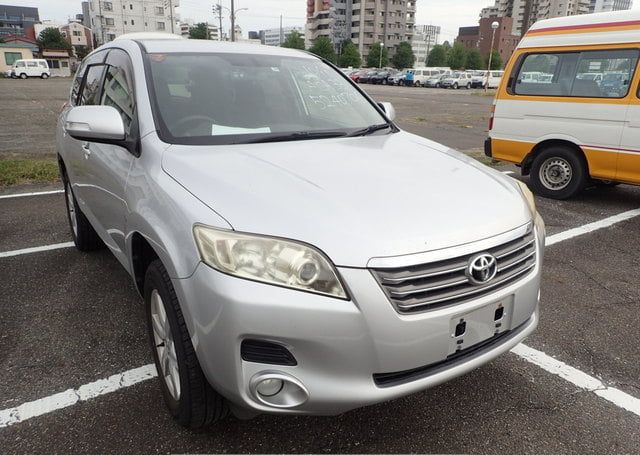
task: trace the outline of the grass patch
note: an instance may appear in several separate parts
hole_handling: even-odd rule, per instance
[[[53,159],[8,159],[4,160],[0,160],[0,187],[14,185],[32,183],[54,183],[59,181],[59,174],[57,162]]]

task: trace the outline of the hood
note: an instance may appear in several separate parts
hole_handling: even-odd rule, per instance
[[[405,132],[362,137],[230,146],[198,146],[172,145],[163,154],[163,169],[196,197],[226,219],[235,230],[300,240],[320,248],[339,266],[365,267],[370,258],[404,255],[429,251],[462,244],[494,236],[527,223],[532,218],[520,191],[509,178],[443,146]]]

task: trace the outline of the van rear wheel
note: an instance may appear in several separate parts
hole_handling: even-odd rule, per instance
[[[43,79],[47,79],[49,76],[48,74],[44,73],[41,75],[42,80]]]
[[[584,189],[588,180],[588,171],[587,166],[583,158],[570,148],[561,146],[553,146],[544,150],[534,159],[531,169],[531,185],[535,192],[544,197],[555,199],[567,199],[576,195]]]

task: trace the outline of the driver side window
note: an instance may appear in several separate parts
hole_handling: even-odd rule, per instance
[[[113,107],[120,113],[124,124],[127,135],[131,134],[131,129],[134,122],[135,114],[135,99],[133,90],[132,67],[130,60],[126,53],[117,49],[111,51],[107,58],[105,76],[100,104]]]

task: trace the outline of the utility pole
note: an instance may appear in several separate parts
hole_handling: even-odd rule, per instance
[[[171,23],[171,33],[174,34],[174,24],[173,5],[172,0],[165,0],[164,4],[165,8],[169,8],[169,16]]]
[[[234,0],[231,0],[230,16],[231,22],[231,33],[230,31],[231,37],[231,41],[235,43],[235,9]]]
[[[220,2],[216,5],[215,3],[213,6],[213,13],[215,18],[216,14],[219,20],[219,32],[218,30],[219,36],[219,41],[222,41],[222,26],[223,16],[222,12],[223,8]]]
[[[485,94],[488,90],[488,87],[490,79],[491,66],[493,50],[494,45],[495,35],[496,29],[500,26],[499,22],[495,21],[491,24],[492,31],[492,35],[490,51],[488,61],[488,66],[486,83],[484,88],[485,90]]]
[[[280,21],[279,38],[279,46],[281,47],[283,43],[284,39],[283,32],[283,17],[281,13],[280,17]]]

